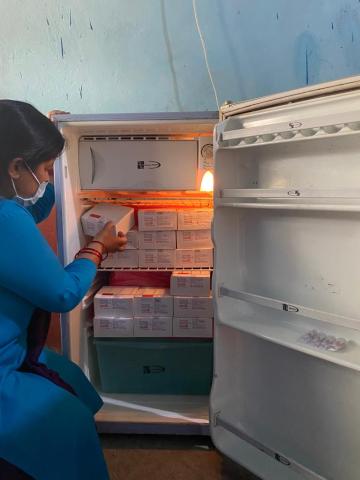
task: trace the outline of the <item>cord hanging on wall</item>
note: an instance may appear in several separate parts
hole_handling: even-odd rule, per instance
[[[213,89],[218,111],[220,108],[217,92],[211,71],[208,60],[206,46],[202,33],[199,23],[197,12],[196,4],[196,0],[192,0],[193,9],[195,21],[197,29],[200,39],[204,55],[206,65],[210,80]]]

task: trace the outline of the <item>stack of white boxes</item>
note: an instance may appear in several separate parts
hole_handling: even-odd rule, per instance
[[[95,296],[94,301],[94,337],[127,337],[131,336],[142,337],[150,336],[153,337],[170,337],[172,333],[173,299],[168,289],[156,288],[122,287],[111,287],[107,286],[102,288]]]
[[[171,292],[174,298],[173,337],[198,337],[211,338],[213,335],[213,305],[211,291],[210,271],[194,271],[190,272],[182,271],[176,271],[172,273],[171,282]]]
[[[212,209],[206,208],[192,209],[150,209],[138,210],[138,229],[134,227],[127,233],[128,242],[125,251],[112,254],[103,262],[103,267],[119,268],[172,269],[171,289],[127,287],[105,287],[98,292],[94,300],[95,315],[94,324],[94,335],[98,337],[134,336],[139,337],[198,337],[211,338],[213,334],[213,309],[211,291],[211,278],[210,269],[213,265],[213,248],[211,234]]]
[[[138,213],[138,228],[134,227],[126,233],[128,241],[125,251],[109,254],[102,264],[104,268],[125,268],[135,269],[139,267],[149,269],[200,268],[211,268],[213,264],[213,247],[211,237],[211,231],[212,209],[207,208],[189,209],[184,210],[168,209],[141,209]]]

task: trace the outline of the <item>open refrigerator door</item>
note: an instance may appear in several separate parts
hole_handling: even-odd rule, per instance
[[[216,126],[214,142],[215,158],[214,223],[215,271],[213,286],[215,301],[215,363],[211,402],[212,437],[218,449],[263,479],[272,480],[329,479],[356,480],[360,469],[358,446],[360,442],[360,409],[358,400],[360,393],[360,297],[357,291],[360,280],[358,264],[360,239],[360,78],[356,77],[227,107],[222,110],[223,121]]]
[[[57,118],[58,126],[66,140],[66,147],[56,166],[55,176],[59,255],[64,265],[70,263],[79,250],[88,240],[84,235],[81,223],[81,216],[98,203],[127,206],[135,209],[136,214],[143,209],[155,208],[184,209],[212,209],[213,201],[212,186],[203,185],[205,177],[212,177],[212,136],[214,127],[218,119],[218,113],[207,112],[203,113],[177,114],[85,115],[62,115]],[[140,384],[133,381],[130,393],[115,393],[109,387],[104,391],[104,379],[111,370],[111,382],[123,367],[119,351],[136,360],[137,349],[128,348],[127,339],[110,339],[106,338],[94,339],[94,296],[101,286],[107,285],[111,276],[120,274],[135,275],[158,273],[169,277],[175,266],[163,264],[158,266],[145,263],[140,267],[136,264],[122,266],[106,261],[100,269],[93,285],[80,305],[72,311],[61,316],[62,344],[64,354],[79,365],[100,393],[104,401],[104,406],[96,417],[99,430],[105,432],[183,434],[209,434],[208,395],[176,393],[178,389],[173,385],[174,394],[162,393],[148,394],[136,393]],[[157,364],[142,366],[144,374],[162,373],[166,370]],[[109,356],[108,368],[100,368],[99,351]],[[186,257],[176,270],[187,271]],[[211,341],[211,358],[206,367],[209,373],[212,368],[212,345]],[[148,349],[147,339],[141,339],[140,345]],[[167,355],[161,338],[158,347]],[[210,342],[204,341],[202,347],[208,350]],[[174,339],[174,344],[182,346],[181,339]],[[191,365],[184,365],[183,369],[191,371]],[[191,343],[184,340],[187,349],[191,348]],[[118,342],[119,346],[124,341],[121,348],[113,347]],[[212,264],[206,268],[212,273]],[[182,241],[189,241],[185,235]]]

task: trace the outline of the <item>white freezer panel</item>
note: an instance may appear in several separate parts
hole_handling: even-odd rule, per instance
[[[195,190],[197,186],[198,144],[196,140],[185,141],[181,140],[123,140],[113,141],[104,139],[92,141],[81,140],[79,144],[79,164],[81,189],[90,189],[143,190]]]

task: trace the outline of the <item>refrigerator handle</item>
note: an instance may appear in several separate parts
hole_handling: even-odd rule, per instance
[[[92,147],[90,147],[91,159],[91,184],[95,183],[94,182],[96,171],[96,162],[95,153]]]

